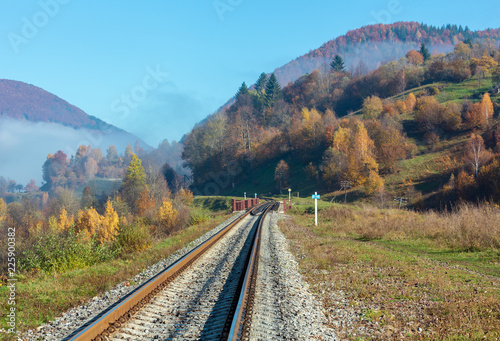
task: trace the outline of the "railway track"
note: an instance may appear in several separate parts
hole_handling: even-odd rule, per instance
[[[224,339],[235,340],[246,339],[249,331],[253,300],[255,296],[255,279],[258,267],[257,257],[260,243],[259,237],[264,217],[269,210],[276,209],[276,203],[269,202],[252,209],[206,242],[190,252],[113,305],[104,310],[90,321],[62,340],[154,340],[158,339],[179,340],[217,340]]]

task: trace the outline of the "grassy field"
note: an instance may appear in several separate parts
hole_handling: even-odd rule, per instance
[[[53,319],[70,308],[84,303],[93,297],[101,294],[123,281],[128,281],[147,267],[172,254],[219,224],[229,216],[225,213],[213,214],[210,220],[183,230],[168,238],[161,241],[146,251],[126,255],[114,260],[80,270],[74,270],[63,273],[49,274],[43,273],[18,275],[18,279],[16,291],[17,321],[17,330],[22,331],[36,327]],[[0,311],[2,312],[0,328],[6,328],[5,314],[9,307],[6,299],[1,299],[0,304]],[[8,290],[4,282],[0,282],[0,297],[7,297]],[[0,339],[4,336],[0,334]]]
[[[290,240],[303,274],[314,290],[322,299],[325,310],[329,312],[332,324],[337,317],[334,309],[352,309],[358,317],[351,326],[344,324],[338,330],[340,339],[361,340],[497,340],[500,336],[500,261],[500,208],[486,206],[482,207],[464,206],[456,212],[447,214],[428,213],[424,214],[395,210],[380,210],[368,207],[347,207],[320,202],[319,225],[314,227],[313,205],[302,199],[304,205],[298,205],[291,210],[291,217],[280,222],[281,229]],[[349,303],[347,308],[332,298],[331,294],[339,289],[343,292]]]

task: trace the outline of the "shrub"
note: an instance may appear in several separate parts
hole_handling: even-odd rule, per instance
[[[43,235],[38,236],[31,246],[25,251],[24,251],[19,259],[19,267],[21,271],[40,270],[44,272],[63,272],[74,269],[78,269],[93,265],[114,258],[117,254],[107,245],[100,245],[95,238],[89,240],[81,234],[78,234],[72,229],[64,233],[49,232]]]
[[[189,221],[189,225],[197,225],[207,221],[210,220],[210,215],[200,210],[193,209],[190,215]]]
[[[142,251],[148,249],[152,244],[153,239],[150,232],[148,227],[139,221],[136,223],[122,227],[119,231],[119,233],[113,245],[113,249],[123,254]]]

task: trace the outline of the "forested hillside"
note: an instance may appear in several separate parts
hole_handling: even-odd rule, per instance
[[[269,78],[264,72],[250,90],[244,82],[235,97],[235,103],[222,113],[212,115],[204,124],[196,127],[186,138],[184,157],[193,172],[195,193],[211,194],[238,191],[262,191],[270,186],[277,192],[289,186],[309,192],[319,188],[325,193],[337,190],[345,184],[353,188],[359,198],[379,197],[410,192],[423,203],[432,205],[441,200],[453,199],[500,198],[498,178],[494,176],[499,170],[499,156],[500,127],[497,122],[499,69],[500,54],[497,41],[498,30],[476,33],[452,26],[439,29],[411,23],[403,25],[377,26],[361,29],[356,37],[361,43],[369,32],[378,32],[385,28],[401,41],[405,36],[397,30],[408,33],[407,41],[425,33],[418,48],[404,51],[404,57],[381,66],[365,75],[348,71],[345,66],[351,61],[341,55],[332,56],[328,70],[316,70],[281,89],[274,73]],[[424,41],[454,44],[450,53],[432,54]],[[428,173],[410,174],[426,164]],[[415,189],[417,181],[422,182],[420,192]]]
[[[303,75],[311,72],[316,69],[324,70],[337,54],[342,55],[346,61],[346,69],[355,75],[365,74],[392,60],[397,60],[404,56],[408,50],[418,49],[422,41],[427,45],[431,53],[449,53],[459,41],[465,41],[489,39],[493,41],[498,40],[500,36],[500,29],[480,31],[472,31],[466,26],[448,25],[441,27],[436,27],[414,22],[399,22],[388,25],[380,24],[366,26],[349,32],[343,36],[337,38],[275,70],[275,74],[281,85],[286,85],[290,82],[296,80]]]

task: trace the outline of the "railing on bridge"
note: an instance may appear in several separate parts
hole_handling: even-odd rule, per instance
[[[259,198],[253,198],[255,199],[240,200],[232,199],[232,210],[233,212],[237,211],[241,211],[251,207],[255,205],[259,204]]]

